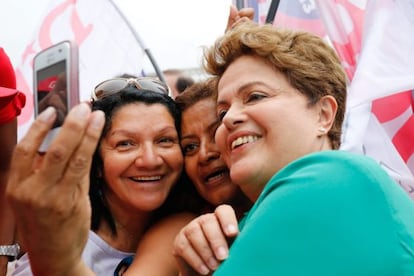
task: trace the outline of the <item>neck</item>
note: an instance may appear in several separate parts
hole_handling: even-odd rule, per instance
[[[111,246],[121,251],[128,252],[135,252],[138,245],[143,235],[147,229],[149,222],[149,218],[148,213],[146,216],[142,216],[131,218],[126,222],[122,222],[115,219],[116,234],[114,234],[106,221],[102,221],[102,223],[96,233]]]

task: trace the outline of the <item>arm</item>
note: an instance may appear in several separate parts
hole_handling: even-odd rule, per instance
[[[148,230],[139,244],[133,263],[131,265],[123,275],[125,276],[132,275],[155,275],[159,276],[163,275],[167,276],[172,275],[178,275],[178,268],[173,255],[172,256],[174,238],[181,229],[183,227],[195,217],[193,214],[187,213],[178,213],[170,216],[157,223]]]
[[[227,258],[228,254],[228,238],[234,238],[238,233],[238,222],[234,211],[232,207],[228,205],[221,205],[215,209],[215,213],[206,214],[198,217],[193,220],[179,232],[175,240],[173,253],[179,263],[181,275],[194,275],[194,269],[200,274],[205,275],[215,270],[219,266],[220,262]]]
[[[14,147],[17,141],[17,120],[16,118],[5,124],[0,125],[0,164],[0,234],[0,245],[12,245],[14,241],[15,224],[13,215],[9,205],[5,198],[5,193],[11,157]],[[0,256],[0,275],[5,275],[7,271],[8,260],[8,256]]]
[[[16,220],[16,225],[23,243],[29,255],[31,267],[34,275],[88,275],[93,274],[82,261],[81,256],[88,237],[90,223],[91,209],[88,193],[89,185],[89,172],[93,153],[96,147],[104,122],[103,112],[91,112],[89,107],[83,103],[73,108],[66,119],[62,129],[52,143],[38,167],[34,168],[37,156],[37,150],[56,118],[56,113],[53,108],[49,108],[39,115],[32,125],[24,138],[16,146],[12,160],[6,194],[11,204]]]

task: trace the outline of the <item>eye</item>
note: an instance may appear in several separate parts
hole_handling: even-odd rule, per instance
[[[223,119],[227,112],[227,110],[218,110],[217,115],[219,121],[222,122]]]
[[[158,139],[157,143],[161,145],[162,146],[168,147],[170,146],[178,143],[178,138],[176,137],[172,137],[166,136],[164,137],[160,137],[162,138]]]
[[[258,92],[253,92],[249,94],[246,99],[246,103],[250,103],[258,101],[264,98],[266,98],[266,95],[263,94]]]
[[[120,141],[119,141],[115,144],[117,149],[124,150],[134,146],[135,145],[134,141],[130,140],[122,140]]]
[[[198,150],[199,146],[197,143],[190,143],[186,144],[183,144],[182,147],[183,154],[186,156],[190,156],[195,154]]]

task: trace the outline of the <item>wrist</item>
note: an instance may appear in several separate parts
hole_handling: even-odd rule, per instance
[[[7,258],[9,262],[10,261],[14,261],[19,256],[20,252],[20,247],[18,243],[14,243],[16,244],[8,245],[0,245],[0,257],[2,257],[2,259]]]

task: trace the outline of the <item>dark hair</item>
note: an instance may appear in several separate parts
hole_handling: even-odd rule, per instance
[[[177,96],[175,100],[181,112],[185,111],[187,109],[198,102],[204,99],[211,98],[213,97],[214,93],[217,89],[217,78],[209,78],[203,81],[197,82],[188,88],[182,93]]]
[[[156,104],[160,104],[164,106],[174,119],[177,132],[180,136],[181,113],[173,99],[166,95],[144,90],[140,90],[133,86],[129,86],[115,94],[93,102],[92,107],[93,110],[102,110],[105,114],[105,124],[100,138],[99,145],[111,127],[113,117],[118,110],[129,104],[140,102],[149,105]],[[92,209],[92,217],[91,230],[97,230],[104,219],[107,222],[111,229],[114,235],[116,235],[116,230],[115,223],[106,201],[103,191],[103,187],[105,183],[102,172],[103,168],[103,163],[98,146],[94,152],[90,175],[90,188],[89,192]],[[184,194],[188,186],[192,186],[191,183],[185,183],[185,178],[179,180],[171,191],[166,203],[169,207],[168,208],[162,207],[153,214],[164,215],[185,209],[186,205],[181,206],[186,202],[179,202],[174,206],[172,203],[176,200],[181,200],[178,194]]]
[[[183,92],[176,97],[175,100],[181,112],[182,113],[197,103],[203,100],[208,99],[214,100],[213,97],[214,94],[217,89],[217,78],[213,77],[195,83],[188,88]],[[195,212],[199,214],[206,212],[214,212],[215,206],[210,203],[199,195],[194,185],[192,185],[193,192],[198,195],[191,198],[198,198],[198,208],[194,208]],[[182,135],[180,132],[180,136]]]
[[[194,83],[194,80],[190,77],[182,76],[177,78],[176,83],[175,85],[178,92],[180,93],[184,92],[187,88],[191,87]]]

